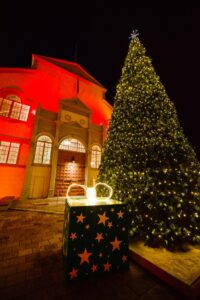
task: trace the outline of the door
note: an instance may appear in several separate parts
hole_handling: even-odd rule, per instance
[[[55,194],[57,196],[66,196],[67,189],[70,184],[75,183],[80,184],[84,184],[85,182],[85,165],[86,157],[85,153],[81,153],[72,151],[59,150],[58,158],[57,171],[56,179]],[[78,188],[73,188],[70,193],[71,196],[77,196],[85,194],[83,190],[84,189],[76,187]]]
[[[33,182],[31,197],[32,198],[43,198],[47,195],[44,195],[44,176],[35,176]]]

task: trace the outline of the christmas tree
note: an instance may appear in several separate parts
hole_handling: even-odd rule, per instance
[[[105,182],[111,185],[114,191],[114,199],[128,203],[130,215],[130,236],[135,240],[142,240],[148,245],[154,247],[163,247],[173,250],[181,247],[186,244],[200,244],[200,165],[193,150],[184,134],[179,122],[174,104],[169,98],[152,65],[151,60],[146,54],[146,50],[140,41],[137,33],[133,32],[127,56],[122,70],[122,74],[116,89],[113,111],[107,138],[105,143],[99,172],[98,181]]]

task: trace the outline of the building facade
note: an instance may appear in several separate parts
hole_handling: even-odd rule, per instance
[[[55,196],[65,196],[69,184],[76,183],[92,186],[97,176],[101,157],[102,147],[113,109],[105,99],[106,89],[95,79],[82,68],[78,64],[57,59],[32,54],[32,65],[30,69],[0,68],[0,195],[0,199],[7,197],[15,199],[43,198]],[[81,191],[73,189],[75,195]]]

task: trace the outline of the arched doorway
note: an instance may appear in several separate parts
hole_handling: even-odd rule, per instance
[[[55,192],[55,196],[66,196],[68,186],[72,183],[85,184],[85,173],[86,151],[84,146],[81,142],[76,139],[71,138],[63,140],[59,146],[57,169]],[[72,190],[71,195],[83,195],[83,191],[80,187]]]

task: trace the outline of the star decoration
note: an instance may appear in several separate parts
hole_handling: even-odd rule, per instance
[[[76,237],[77,239],[76,233],[71,233],[70,237],[73,241]]]
[[[77,224],[79,222],[83,223],[84,221],[85,216],[83,216],[82,212],[80,215],[76,216],[77,218]]]
[[[71,279],[78,277],[77,276],[78,269],[73,268],[71,272],[69,272],[70,278]]]
[[[122,258],[123,263],[124,262],[127,261],[127,256],[123,255]]]
[[[99,242],[103,239],[102,234],[103,233],[97,233],[97,235],[95,239],[99,240],[97,241]]]
[[[105,225],[106,220],[110,219],[107,217],[106,218],[106,214],[104,211],[103,215],[99,214],[98,213],[99,219],[99,220],[98,224],[103,223],[105,227]]]
[[[94,265],[93,263],[93,266],[91,268],[92,272],[93,272],[97,271],[98,265]]]
[[[88,224],[84,227],[87,229],[91,228],[90,227],[90,225]]]
[[[130,36],[130,39],[133,40],[139,35],[138,30],[133,30]]]
[[[106,225],[110,228],[113,226],[112,223],[113,222],[108,222],[108,225]]]
[[[82,257],[81,258],[80,265],[84,263],[85,262],[89,263],[89,257],[93,254],[86,251],[88,250],[85,248],[83,253],[78,254],[78,256]]]
[[[109,242],[111,243],[113,247],[112,251],[116,250],[116,249],[120,250],[119,246],[122,241],[116,239],[118,238],[116,236],[115,239],[113,242]]]
[[[124,212],[122,212],[121,210],[117,213],[118,217],[119,218],[123,218]]]
[[[102,265],[104,265],[104,271],[110,271],[111,263],[110,265],[107,261],[107,263]]]

